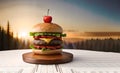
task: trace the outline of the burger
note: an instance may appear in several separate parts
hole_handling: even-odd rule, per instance
[[[62,42],[63,44],[62,40],[63,39],[61,38],[66,36],[66,34],[63,34],[63,30],[62,27],[57,24],[50,22],[52,21],[52,17],[50,16],[44,16],[44,23],[40,23],[35,25],[36,26],[33,26],[31,33],[30,31],[30,36],[33,36],[34,39],[32,45],[30,45],[30,48],[32,48],[34,54],[45,54],[43,55],[52,54],[58,54],[62,52]]]

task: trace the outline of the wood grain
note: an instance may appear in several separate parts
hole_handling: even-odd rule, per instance
[[[64,52],[60,53],[62,54],[47,55],[37,55],[32,52],[27,52],[29,53],[25,53],[21,56],[23,57],[23,61],[28,63],[35,64],[58,64],[71,62],[73,59],[73,54],[72,53]]]

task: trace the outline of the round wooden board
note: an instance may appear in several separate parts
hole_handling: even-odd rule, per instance
[[[61,54],[47,55],[37,55],[32,52],[28,52],[30,53],[25,53],[21,56],[23,56],[23,61],[28,63],[35,64],[60,64],[70,62],[73,60],[73,54],[66,52],[62,52]]]

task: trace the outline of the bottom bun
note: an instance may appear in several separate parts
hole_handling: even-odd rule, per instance
[[[45,54],[43,55],[52,54],[60,54],[62,51],[62,49],[52,50],[48,50],[44,51],[35,49],[33,51],[34,54]]]

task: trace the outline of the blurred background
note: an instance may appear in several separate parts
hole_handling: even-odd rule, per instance
[[[67,37],[63,38],[63,48],[66,49],[74,49],[91,50],[96,51],[115,52],[120,52],[120,1],[118,0],[0,0],[0,50],[22,49],[29,49],[29,45],[30,45],[33,39],[29,35],[29,33],[32,27],[37,24],[39,23],[43,23],[43,16],[47,15],[47,10],[50,9],[50,11],[49,16],[50,14],[53,18],[53,23],[57,23],[59,25],[64,29],[64,33],[68,34],[67,35]]]

